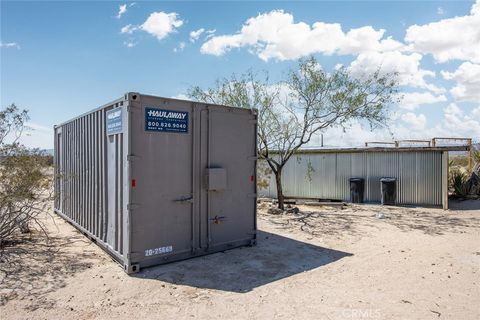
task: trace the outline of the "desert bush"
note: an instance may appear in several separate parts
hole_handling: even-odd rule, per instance
[[[28,119],[27,111],[22,110],[13,104],[0,111],[0,248],[17,237],[22,232],[29,232],[32,225],[36,225],[43,230],[43,226],[38,217],[47,207],[51,200],[51,189],[52,179],[47,166],[46,155],[38,149],[28,149],[19,142],[25,127],[25,123]]]
[[[480,151],[478,150],[476,150],[472,152],[473,168],[473,172],[474,172],[479,175],[480,175]]]
[[[464,197],[467,195],[468,191],[468,177],[466,173],[462,171],[458,170],[454,170],[451,174],[450,181],[450,186],[453,191],[454,196],[459,197]]]

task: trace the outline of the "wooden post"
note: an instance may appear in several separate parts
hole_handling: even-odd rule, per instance
[[[448,162],[449,154],[448,156],[448,151],[444,151],[443,153],[442,151],[442,206],[444,210],[448,210],[448,173],[449,169]]]
[[[467,145],[469,146],[468,161],[468,170],[470,174],[472,171],[472,159],[473,155],[472,150],[472,140],[471,138],[467,140]]]

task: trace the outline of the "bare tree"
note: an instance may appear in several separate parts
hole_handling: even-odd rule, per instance
[[[282,186],[282,171],[286,163],[297,150],[311,141],[315,134],[334,126],[347,127],[351,120],[366,121],[372,128],[386,124],[388,106],[397,100],[397,74],[382,74],[378,71],[361,79],[354,77],[343,67],[330,74],[321,68],[314,57],[299,60],[297,69],[289,71],[285,81],[269,85],[268,77],[261,81],[251,72],[239,77],[235,76],[218,80],[215,87],[205,90],[195,86],[189,92],[189,97],[209,103],[223,104],[238,107],[258,109],[258,156],[266,161],[275,176],[279,209],[284,209],[284,196]]]
[[[43,230],[43,226],[38,219],[38,215],[45,210],[51,199],[51,178],[46,165],[46,155],[38,149],[29,149],[22,145],[19,141],[25,129],[25,123],[28,119],[27,111],[19,109],[13,104],[0,111],[0,248],[8,242],[15,239],[19,232],[28,232],[31,223],[37,224]]]

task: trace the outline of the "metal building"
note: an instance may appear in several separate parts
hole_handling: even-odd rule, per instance
[[[121,98],[55,127],[56,200],[54,211],[93,239],[123,265],[127,273],[136,272],[145,267],[255,243],[256,239],[256,111],[131,93]]]
[[[300,198],[325,199],[350,201],[349,178],[365,178],[365,202],[379,203],[381,198],[380,181],[381,177],[391,177],[396,178],[396,202],[401,205],[440,206],[448,209],[448,151],[466,151],[466,147],[462,147],[370,148],[332,149],[300,150],[287,163],[282,172],[282,183],[284,195],[291,198]],[[269,187],[259,190],[259,196],[276,198],[276,188],[274,175],[267,177]]]

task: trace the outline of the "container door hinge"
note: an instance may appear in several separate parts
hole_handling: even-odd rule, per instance
[[[139,207],[141,205],[139,204],[134,203],[131,203],[127,204],[127,210],[133,210]]]
[[[140,158],[139,156],[131,154],[127,155],[127,161],[132,161],[132,160]]]

